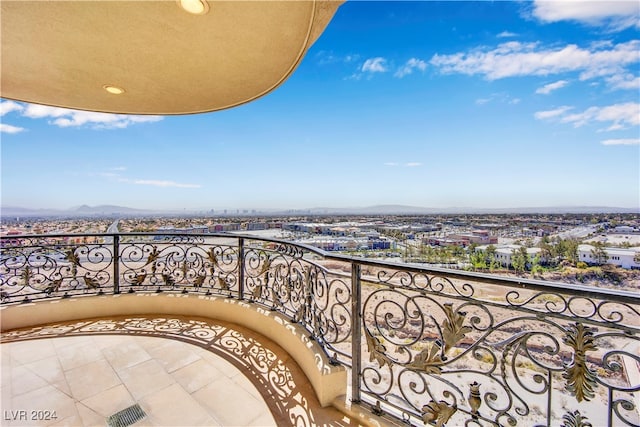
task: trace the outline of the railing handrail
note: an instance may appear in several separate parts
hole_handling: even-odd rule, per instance
[[[295,246],[316,254],[326,259],[353,263],[357,263],[362,266],[379,267],[389,267],[414,273],[421,273],[434,275],[445,275],[449,278],[467,280],[495,285],[540,291],[559,292],[565,294],[576,294],[587,297],[607,297],[617,302],[640,304],[640,295],[635,292],[605,288],[596,288],[589,286],[567,283],[515,277],[507,277],[496,274],[480,272],[463,271],[436,267],[425,267],[412,264],[390,261],[380,261],[340,254],[335,254],[307,244],[280,239],[253,235],[245,233],[216,232],[212,233],[156,232],[119,232],[117,233],[65,233],[43,234],[29,234],[6,236],[0,236],[0,241],[37,238],[119,237],[150,236],[184,236],[200,238],[241,238]]]

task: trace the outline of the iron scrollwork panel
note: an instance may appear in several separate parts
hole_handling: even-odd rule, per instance
[[[360,375],[362,392],[376,409],[415,424],[454,425],[555,425],[577,421],[577,425],[640,424],[636,402],[640,396],[637,372],[640,344],[638,311],[632,305],[583,297],[570,297],[559,294],[498,290],[470,282],[460,283],[448,278],[404,271],[369,271],[363,279],[363,305],[362,310],[365,344]]]
[[[51,297],[67,297],[78,294],[91,293],[100,294],[113,290],[112,272],[113,258],[112,247],[96,237],[50,237],[43,236],[16,239],[12,241],[3,241],[0,264],[0,296],[3,303],[22,302]]]
[[[184,236],[157,236],[151,239],[128,239],[120,243],[120,258],[122,279],[120,289],[125,292],[148,291],[162,292],[171,291],[194,292],[227,296],[237,296],[238,258],[237,247],[225,242],[217,242],[213,239]]]
[[[304,326],[310,333],[310,338],[318,341],[333,360],[348,360],[347,345],[351,335],[351,293],[349,283],[344,278],[329,271],[305,256],[305,251],[295,245],[277,244],[260,245],[252,242],[245,250],[245,297],[251,301],[265,306],[289,317],[295,322]]]

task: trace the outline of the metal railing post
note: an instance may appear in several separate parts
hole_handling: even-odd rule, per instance
[[[242,301],[244,298],[244,290],[245,270],[244,247],[244,238],[240,237],[238,241],[238,298]]]
[[[113,236],[113,263],[114,261],[113,272],[114,290],[114,294],[120,294],[120,289],[119,260],[120,259],[119,252],[119,235],[115,234]]]
[[[352,359],[351,382],[351,398],[352,402],[356,403],[360,402],[360,383],[361,361],[361,282],[360,277],[361,269],[361,265],[352,261],[351,279],[352,287],[352,314],[351,318],[352,322]]]

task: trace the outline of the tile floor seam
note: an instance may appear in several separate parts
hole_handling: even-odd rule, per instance
[[[37,387],[35,388],[30,388],[20,393],[14,394],[12,395],[12,399],[22,397],[23,395],[31,393],[42,388],[43,387]],[[47,382],[49,381],[44,380],[38,376],[36,375],[38,378],[45,382],[45,386],[50,386],[52,385]],[[21,367],[28,370],[24,365],[19,366]],[[29,371],[29,372],[33,373],[30,371]]]
[[[102,358],[101,359],[93,360],[89,362],[85,363],[80,364],[82,365],[73,366],[72,368],[66,369],[62,369],[66,372],[79,368],[86,367],[86,365],[88,365],[97,361],[104,360],[106,359]]]
[[[76,412],[78,412],[78,416],[82,421],[84,426],[86,425],[80,414],[80,413],[77,409],[77,405],[81,405],[82,406],[88,411],[89,411],[95,415],[96,417],[103,418],[102,416],[91,408],[86,405],[81,401],[73,399],[75,400],[76,408]],[[105,422],[106,424],[106,420],[105,418]]]
[[[126,379],[121,376],[121,372],[114,367],[107,358],[107,361],[111,367],[116,376],[120,382],[120,384],[124,387],[131,397],[134,402],[138,403],[145,397],[150,393],[142,395],[137,399],[136,396],[127,384]],[[150,360],[156,360],[153,356],[149,355],[150,359],[145,360],[130,366],[122,367],[122,375],[130,369],[147,362]],[[164,369],[161,364],[159,365]],[[170,384],[165,387],[171,386]],[[104,352],[104,349],[100,350]]]
[[[208,385],[210,384],[205,384],[199,387],[200,388],[195,389],[191,392],[188,393],[192,395],[195,393],[201,390]]]
[[[75,399],[75,397],[73,395],[73,394],[69,381],[67,377],[67,371],[64,370],[64,368],[62,368],[62,373],[64,380],[67,385],[70,395],[70,397]],[[59,359],[58,360],[59,362]]]
[[[68,391],[69,389],[69,393],[68,393],[63,390],[62,390],[54,384],[49,383],[50,385],[60,392],[73,399],[74,398],[70,391],[70,387],[68,383],[67,383],[65,378],[65,383],[67,386]]]
[[[106,347],[101,349],[101,352],[105,358],[109,363],[112,367],[116,373],[120,370],[125,370],[139,365],[149,360],[153,359],[153,357],[140,345],[136,342],[136,344],[140,350],[144,351],[144,352],[148,357],[147,359],[141,360],[130,365],[127,365],[120,368],[119,369],[111,364],[111,362],[107,356],[104,352],[109,349],[113,347],[113,346]]]
[[[187,367],[201,361],[204,361],[204,359],[202,359],[198,354],[198,359],[193,361],[170,372],[167,372],[171,375],[172,375],[179,370]]]
[[[111,363],[107,357],[105,357],[105,359],[120,382],[127,390],[127,391],[133,398],[133,395],[130,390],[126,387],[126,385],[124,381],[121,377],[119,372],[118,371]],[[104,351],[106,349],[101,349],[100,351],[103,356],[105,356]],[[115,387],[118,385],[114,386]]]
[[[38,374],[38,372],[30,368],[27,364],[22,365],[27,369],[47,383],[49,385],[71,398],[73,398],[70,386],[66,377],[64,370],[61,365],[60,360],[55,355],[57,363],[60,368],[64,382],[69,390],[69,394],[63,390],[62,390],[53,383],[49,382],[49,380]],[[44,358],[39,360],[41,361],[47,359]],[[49,357],[54,357],[53,355]]]
[[[137,398],[131,392],[124,382],[123,383],[123,384],[127,390],[131,395],[136,403],[138,403],[143,400],[147,398],[151,395],[167,389],[175,384],[181,385],[174,380],[172,383],[153,391],[140,396],[141,397]]]
[[[101,361],[107,361],[104,359],[99,359],[82,365],[78,367],[76,367],[65,372],[65,379],[66,377],[66,372],[70,372],[77,369],[84,367],[89,364]],[[87,396],[85,396],[80,400],[85,400],[95,396],[105,390],[101,390]],[[111,372],[117,376],[117,372],[109,365],[110,369],[111,367]],[[73,391],[70,386],[70,391],[73,395]],[[78,399],[78,401],[80,401],[78,397],[73,397],[74,399]],[[118,376],[118,381],[122,382],[120,378]],[[67,381],[68,383],[68,378]]]

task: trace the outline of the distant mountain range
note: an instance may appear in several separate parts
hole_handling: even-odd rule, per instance
[[[73,208],[70,210],[80,213],[85,214],[101,214],[99,213],[114,214],[120,213],[127,214],[136,214],[141,213],[152,212],[152,211],[119,206],[111,205],[103,205],[95,206],[81,205],[81,206]]]
[[[94,216],[120,216],[118,215],[126,216],[145,215],[157,213],[157,211],[136,209],[125,207],[110,205],[90,206],[86,205],[83,205],[66,210],[56,209],[37,209],[18,207],[0,207],[0,215],[4,217],[15,217],[19,216],[30,217],[36,216],[41,217],[46,217],[50,216],[63,217]]]
[[[454,214],[544,214],[583,213],[587,214],[596,213],[640,213],[640,208],[628,208],[597,206],[564,206],[509,208],[478,208],[466,207],[430,208],[399,205],[378,205],[367,207],[341,208],[329,208],[319,207],[307,209],[275,210],[265,210],[227,209],[228,215],[244,215],[248,216],[269,215],[412,215]],[[102,216],[117,217],[155,215],[171,214],[176,215],[211,215],[211,210],[149,210],[110,205],[91,206],[83,205],[66,210],[54,209],[36,209],[17,207],[0,207],[0,216],[5,217],[98,217]],[[222,215],[223,210],[214,210],[213,215],[217,216]]]

